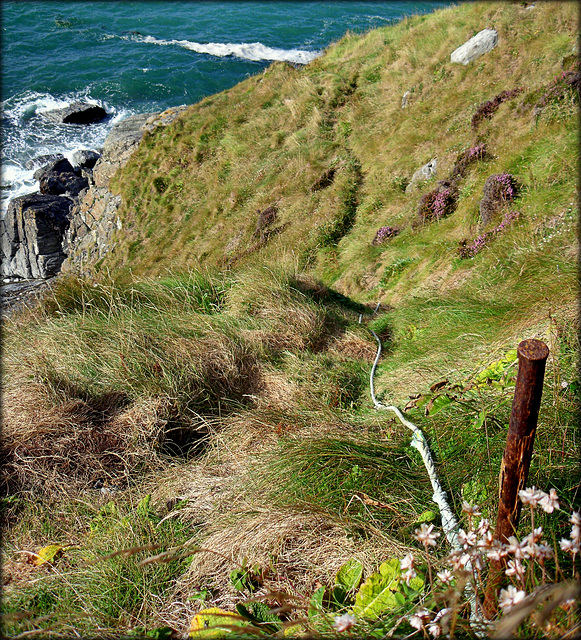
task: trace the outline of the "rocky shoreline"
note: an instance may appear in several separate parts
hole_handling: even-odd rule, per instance
[[[117,212],[122,199],[109,191],[109,183],[116,171],[126,163],[137,148],[145,133],[161,126],[167,126],[187,108],[182,106],[169,109],[163,112],[133,115],[115,124],[106,139],[102,150],[80,150],[73,155],[72,163],[63,156],[41,157],[33,160],[39,167],[34,176],[39,182],[39,192],[17,197],[10,201],[5,216],[0,222],[0,251],[2,283],[0,287],[3,315],[8,315],[24,305],[33,303],[38,294],[49,289],[54,278],[61,272],[81,273],[87,264],[103,257],[113,248],[111,242],[114,232],[123,228]],[[85,115],[87,111],[83,105],[72,105],[66,110],[61,110],[70,118],[75,106]]]

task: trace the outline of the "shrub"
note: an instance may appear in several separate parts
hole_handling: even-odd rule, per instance
[[[471,165],[477,161],[489,159],[491,156],[487,149],[486,144],[481,144],[469,148],[464,151],[458,156],[451,173],[450,178],[452,180],[456,180],[465,177],[466,172]]]
[[[472,119],[472,126],[475,131],[484,119],[491,119],[501,104],[506,101],[513,98],[522,93],[523,88],[515,88],[515,89],[503,91],[490,100],[483,103],[479,106]]]
[[[458,189],[454,181],[447,181],[445,180],[440,182],[436,189],[422,196],[419,204],[418,215],[421,223],[437,220],[446,217],[454,212],[458,198]]]
[[[511,174],[505,173],[489,176],[486,181],[483,188],[483,197],[480,203],[480,219],[483,227],[487,226],[490,222],[494,214],[506,203],[512,202],[519,194],[520,190],[520,186],[516,178]]]
[[[462,240],[458,251],[461,258],[472,258],[485,248],[490,241],[500,233],[501,233],[515,220],[519,217],[520,212],[516,211],[509,211],[504,217],[502,222],[492,230],[478,236],[469,245],[467,240]]]
[[[372,242],[373,245],[375,246],[379,245],[396,236],[399,234],[400,230],[397,228],[389,226],[383,226],[378,229]]]
[[[560,76],[557,76],[550,85],[548,85],[547,89],[535,106],[535,112],[551,104],[555,104],[563,100],[566,95],[572,92],[576,102],[579,102],[579,94],[581,90],[581,73],[572,71],[563,71]]]

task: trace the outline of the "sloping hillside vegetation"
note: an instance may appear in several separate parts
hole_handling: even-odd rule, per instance
[[[122,197],[122,222],[112,253],[77,277],[62,277],[40,306],[7,319],[4,328],[2,481],[5,633],[106,634],[187,633],[203,638],[206,627],[226,623],[207,609],[236,610],[257,635],[299,634],[342,635],[338,614],[354,615],[355,631],[364,636],[421,632],[406,615],[420,602],[435,610],[422,546],[413,533],[423,523],[441,526],[420,454],[409,446],[411,433],[390,414],[374,410],[369,393],[369,373],[376,354],[375,331],[384,346],[374,382],[379,400],[399,407],[426,435],[451,505],[464,528],[472,524],[464,503],[476,504],[492,524],[496,516],[498,481],[516,375],[516,347],[522,339],[541,338],[550,348],[529,484],[559,493],[561,510],[522,513],[521,534],[540,525],[554,545],[569,532],[569,509],[580,510],[578,350],[577,189],[579,122],[578,9],[575,3],[475,2],[412,18],[362,36],[348,35],[307,67],[279,64],[189,108],[173,123],[148,135],[111,185]],[[372,609],[358,585],[384,584],[392,560],[412,552],[423,558],[422,579]],[[575,633],[575,614],[556,603],[543,622],[518,621],[512,632],[528,638]],[[450,63],[450,53],[483,28],[498,30],[498,47],[467,66]],[[527,573],[529,592],[548,575],[556,582],[579,578],[571,553]],[[457,631],[471,633],[466,608],[454,601]],[[412,181],[415,171],[436,158],[436,174],[424,182]],[[432,562],[441,571],[448,543],[440,536]]]

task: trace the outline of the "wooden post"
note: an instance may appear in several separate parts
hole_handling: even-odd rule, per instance
[[[520,342],[517,349],[519,365],[506,445],[501,466],[499,482],[499,505],[494,538],[502,543],[506,543],[509,537],[516,534],[522,504],[518,497],[519,491],[525,488],[531,461],[542,392],[546,361],[549,353],[548,347],[540,340],[531,339]],[[484,604],[486,616],[491,617],[497,612],[497,600],[496,593],[504,578],[504,562],[491,562]]]

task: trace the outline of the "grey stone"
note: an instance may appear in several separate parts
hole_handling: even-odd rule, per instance
[[[77,167],[84,169],[92,169],[99,158],[100,158],[101,154],[93,150],[80,149],[76,151],[72,154],[72,163]]]
[[[434,158],[427,163],[416,171],[411,178],[410,182],[406,188],[406,194],[413,190],[414,186],[420,182],[426,181],[436,174],[437,162],[437,158]]]
[[[43,115],[46,119],[59,124],[89,124],[101,121],[108,117],[107,111],[98,105],[87,103],[75,102],[64,108],[44,112]]]
[[[496,31],[492,29],[484,29],[477,34],[453,52],[450,58],[452,63],[456,63],[466,65],[495,48],[498,42],[498,35]]]
[[[404,109],[405,109],[408,103],[411,93],[409,90],[405,92],[402,97],[401,108]]]

